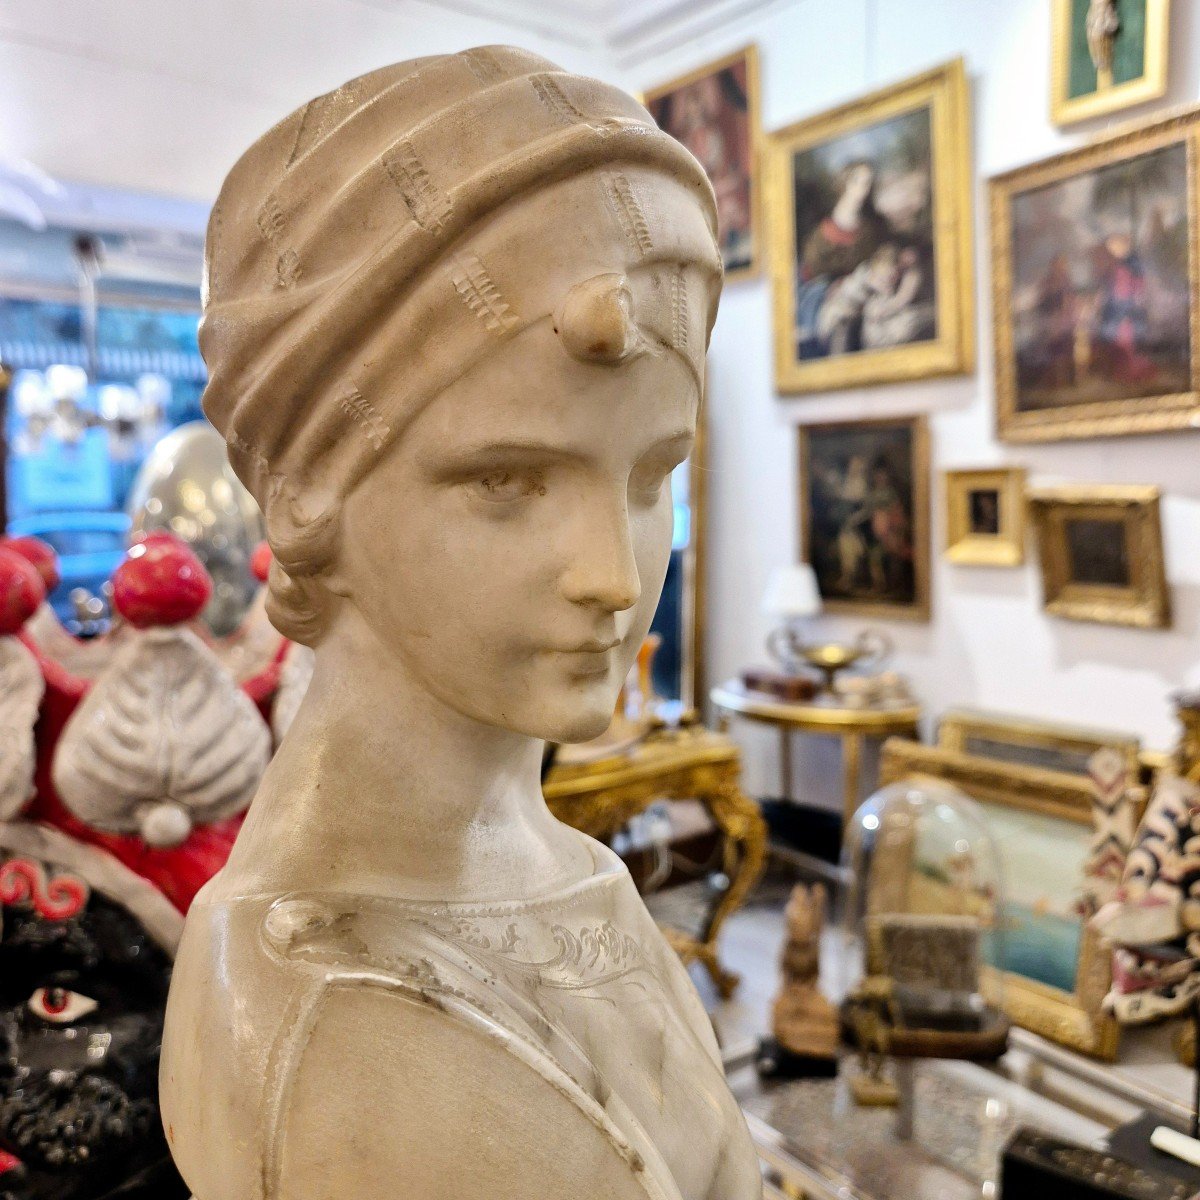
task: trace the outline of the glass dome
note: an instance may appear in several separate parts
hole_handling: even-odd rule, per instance
[[[841,925],[840,988],[843,1037],[862,1054],[894,1058],[931,1057],[991,1060],[1005,1052],[1009,1024],[1003,1014],[1003,975],[988,965],[1002,962],[1004,900],[999,853],[981,808],[958,789],[932,779],[921,778],[887,785],[868,799],[851,819],[843,843],[842,865],[847,879]]]

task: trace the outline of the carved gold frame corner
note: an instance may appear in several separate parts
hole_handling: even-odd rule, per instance
[[[1093,790],[1086,778],[995,761],[894,738],[884,744],[880,766],[881,785],[924,776],[956,786],[974,799],[1091,826]],[[1115,1019],[1100,1008],[1111,982],[1111,954],[1100,938],[1085,924],[1077,963],[1074,991],[1068,992],[1008,971],[990,968],[985,971],[984,989],[1001,1004],[1013,1023],[1076,1051],[1106,1061],[1115,1060],[1121,1030]]]
[[[1167,87],[1170,13],[1170,0],[1145,0],[1145,41],[1143,74],[1135,79],[1078,97],[1069,97],[1071,22],[1072,0],[1053,0],[1052,19],[1052,58],[1050,112],[1052,123],[1062,126],[1108,114],[1164,96]]]
[[[1074,620],[1146,628],[1166,628],[1172,623],[1170,597],[1166,578],[1160,512],[1160,490],[1152,486],[1103,485],[1035,489],[1029,493],[1030,517],[1036,531],[1044,594],[1043,606],[1048,613]],[[1130,567],[1130,584],[1122,587],[1080,583],[1071,579],[1065,528],[1067,519],[1119,520],[1125,529]]]
[[[638,98],[646,108],[662,97],[735,64],[743,58],[746,62],[747,92],[747,117],[750,129],[750,204],[751,260],[749,266],[725,271],[725,281],[729,283],[757,277],[761,274],[764,245],[763,223],[764,219],[761,179],[763,159],[763,136],[761,116],[759,63],[757,46],[751,43],[716,60],[708,62],[681,76],[642,92]]]
[[[954,469],[943,472],[944,494],[945,559],[960,565],[1015,566],[1023,563],[1025,555],[1025,469],[1017,467],[985,469]],[[993,535],[973,532],[970,522],[970,493],[980,490],[995,490],[999,496],[999,531]]]
[[[973,191],[969,91],[963,62],[960,58],[769,134],[764,139],[764,193],[766,202],[767,256],[772,274],[776,389],[783,393],[806,393],[871,384],[969,373],[975,366],[975,294],[972,201]],[[797,362],[794,351],[796,239],[792,190],[793,155],[839,137],[928,105],[931,111],[931,131],[937,310],[937,336],[926,342],[858,352],[805,363]]]
[[[994,176],[988,180],[993,287],[994,359],[997,436],[1001,441],[1019,443],[1056,441],[1143,434],[1200,427],[1200,207],[1196,181],[1200,173],[1200,106],[1192,106],[1150,123],[1130,124],[1109,135],[1067,152]],[[1023,410],[1019,408],[1013,311],[1014,271],[1012,203],[1016,197],[1177,143],[1186,145],[1189,186],[1187,221],[1189,300],[1190,377],[1188,389],[1180,393]]]

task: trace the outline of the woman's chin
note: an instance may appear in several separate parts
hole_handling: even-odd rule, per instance
[[[599,737],[608,729],[613,719],[616,696],[607,688],[597,688],[593,697],[574,696],[555,703],[548,703],[540,715],[538,735],[548,741],[569,744],[587,742]]]

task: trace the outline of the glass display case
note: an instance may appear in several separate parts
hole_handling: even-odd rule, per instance
[[[1003,1013],[1003,976],[986,965],[1002,961],[1004,897],[1000,856],[981,809],[962,792],[946,784],[923,778],[888,785],[874,794],[857,810],[845,834],[842,865],[850,882],[844,898],[838,955],[843,1036],[868,1066],[860,1091],[881,1080],[880,1067],[884,1059],[923,1058],[995,1059],[1007,1048],[1008,1022]]]

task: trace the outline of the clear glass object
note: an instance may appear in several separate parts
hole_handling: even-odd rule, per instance
[[[844,1036],[862,1052],[894,1057],[996,1058],[1006,1047],[1008,1024],[1003,1015],[1003,975],[988,964],[1002,962],[1004,897],[1000,855],[982,809],[958,789],[932,779],[923,778],[891,784],[874,793],[856,812],[844,835],[842,864],[848,880],[842,904],[839,989]]]

